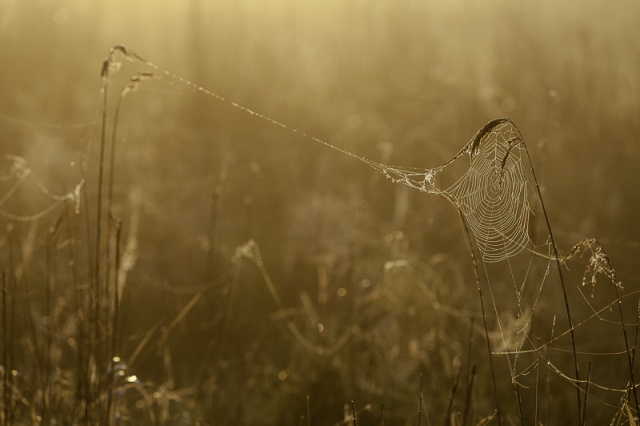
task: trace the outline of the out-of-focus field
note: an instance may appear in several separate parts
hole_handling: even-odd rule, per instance
[[[117,130],[112,215],[122,220],[118,272],[111,262],[94,272],[96,233],[115,233],[111,220],[97,232],[95,221],[103,104],[100,68],[111,47],[121,44],[162,68],[239,104],[348,151],[387,164],[434,168],[451,158],[488,120],[506,115],[518,125],[528,145],[558,245],[565,252],[582,237],[598,238],[624,286],[630,342],[635,334],[640,246],[640,171],[640,5],[636,2],[561,1],[294,1],[0,1],[0,154],[5,160],[0,178],[0,211],[19,216],[35,215],[56,203],[36,182],[56,194],[66,194],[86,178],[77,215],[58,204],[49,214],[17,222],[6,214],[0,217],[0,269],[4,274],[2,362],[16,372],[3,382],[3,408],[10,400],[15,425],[31,421],[70,423],[110,421],[115,424],[299,424],[349,424],[353,400],[361,424],[416,424],[421,379],[424,412],[431,424],[442,423],[450,410],[458,424],[477,424],[493,412],[494,404],[473,267],[456,210],[446,200],[396,185],[358,161],[172,79],[138,61],[126,61],[110,76],[107,139],[111,137],[118,93],[137,72],[155,72],[160,78],[145,82],[122,100]],[[524,399],[525,419],[552,424],[575,421],[575,390],[567,385],[544,393],[548,400]],[[95,275],[108,284],[118,277],[119,308],[104,307],[105,329],[91,329],[91,280]],[[607,329],[586,310],[577,341],[601,343],[601,352],[622,352],[620,327]],[[590,400],[584,418],[595,425],[620,414],[621,392]],[[626,366],[626,358],[593,357],[594,377],[604,377]],[[577,312],[586,304],[579,293],[583,264],[567,271]],[[504,405],[503,424],[519,423],[522,417],[513,401]],[[510,373],[498,369],[500,394],[512,399]],[[616,297],[611,288],[594,292],[594,305],[610,303]],[[23,158],[30,169],[24,176],[7,154]],[[104,243],[100,253],[114,263],[116,254]],[[108,342],[114,316],[118,317],[115,344]],[[560,310],[555,333],[568,330]],[[471,365],[478,365],[477,382],[469,386]],[[460,388],[451,398],[452,383],[461,370]],[[590,355],[581,358],[584,381]],[[121,359],[118,367],[107,362],[113,355]],[[108,402],[110,415],[95,408]]]

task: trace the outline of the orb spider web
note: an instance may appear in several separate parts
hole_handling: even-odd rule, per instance
[[[529,235],[529,218],[532,211],[530,207],[528,180],[525,170],[523,158],[526,154],[522,136],[511,120],[504,118],[489,121],[451,160],[440,166],[430,169],[400,168],[381,164],[359,157],[363,161],[378,170],[394,182],[403,184],[427,193],[443,195],[459,209],[467,222],[483,261],[489,263],[500,262],[516,255],[531,243]],[[437,188],[435,178],[440,172],[464,155],[470,155],[470,166],[459,180],[446,189]]]
[[[483,261],[488,262],[499,262],[517,254],[530,243],[528,229],[530,209],[527,188],[527,180],[522,159],[522,138],[511,122],[499,120],[484,127],[472,140],[468,148],[471,158],[471,163],[469,168],[459,181],[446,191],[454,199],[464,215],[474,236]]]

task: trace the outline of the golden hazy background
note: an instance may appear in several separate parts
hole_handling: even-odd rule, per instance
[[[389,164],[432,168],[446,162],[489,120],[506,115],[518,125],[528,145],[560,248],[566,251],[581,238],[596,237],[604,245],[626,289],[638,289],[640,183],[640,4],[633,0],[603,1],[337,0],[212,0],[174,1],[0,0],[0,153],[25,157],[34,175],[55,193],[66,193],[79,182],[85,166],[89,196],[94,198],[102,106],[100,68],[111,47],[121,44],[162,68],[239,104],[348,151]],[[315,293],[322,280],[338,279],[337,290],[356,291],[389,258],[368,247],[390,243],[400,234],[417,258],[451,257],[467,280],[472,276],[457,215],[446,201],[392,184],[362,163],[166,77],[142,86],[123,102],[118,132],[114,209],[124,220],[124,240],[136,245],[127,281],[126,328],[132,337],[142,335],[161,320],[169,323],[191,298],[212,266],[226,263],[249,238],[256,241],[287,306],[299,304],[300,288]],[[284,389],[280,400],[265,390],[250,392],[252,380],[282,382],[309,367],[294,362],[293,349],[274,350],[249,323],[252,315],[264,322],[275,311],[263,284],[239,290],[246,307],[237,307],[237,346],[232,345],[251,367],[228,367],[230,382],[245,383],[244,391],[231,387],[216,407],[240,424],[272,424],[297,421],[305,411],[302,399],[291,404],[292,395],[311,395],[318,424],[339,421],[343,403],[359,394],[347,384],[336,391],[334,376],[347,367],[322,361],[317,374],[331,377]],[[197,306],[174,344],[175,381],[188,390],[201,359],[192,360],[204,350],[216,326],[207,322],[216,309]],[[29,188],[22,188],[1,206],[8,211],[27,215],[45,208],[49,200],[33,198]],[[137,61],[126,61],[110,81],[114,95],[136,71],[157,71]],[[139,371],[158,376],[163,364],[151,355]],[[403,381],[417,383],[414,364],[408,363]],[[389,419],[409,419],[414,413],[389,409]],[[124,340],[123,353],[134,351],[139,340]],[[389,388],[389,400],[403,393],[396,384]],[[465,298],[469,309],[476,309],[474,292]],[[214,210],[216,227],[214,249],[210,227]],[[264,337],[283,331],[265,326]],[[55,213],[38,230],[43,236]],[[187,338],[192,333],[204,341],[193,343]],[[29,223],[16,225],[28,233]],[[331,309],[349,309],[337,303]]]

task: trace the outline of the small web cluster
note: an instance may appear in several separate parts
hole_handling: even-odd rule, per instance
[[[8,184],[8,189],[4,193],[0,199],[0,215],[6,219],[14,221],[25,222],[40,219],[48,214],[61,204],[67,202],[73,203],[76,213],[79,213],[80,207],[81,192],[85,180],[81,180],[75,187],[73,191],[66,194],[58,195],[51,191],[38,179],[34,176],[26,158],[8,154],[4,156],[3,163],[0,167],[0,182]],[[47,205],[30,214],[16,214],[6,210],[4,206],[16,193],[20,188],[26,184],[30,184],[38,190],[48,201]]]

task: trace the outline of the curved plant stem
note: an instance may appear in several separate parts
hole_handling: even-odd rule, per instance
[[[551,244],[553,255],[555,262],[562,289],[566,313],[569,326],[569,330],[574,363],[576,386],[576,391],[578,414],[578,423],[582,424],[582,412],[580,378],[579,366],[576,347],[576,342],[572,317],[569,305],[566,287],[561,266],[561,259],[558,253],[558,249],[555,241],[550,223],[534,168],[528,148],[523,140],[523,145],[526,153],[534,182],[545,220]],[[516,129],[518,128],[512,123]]]

